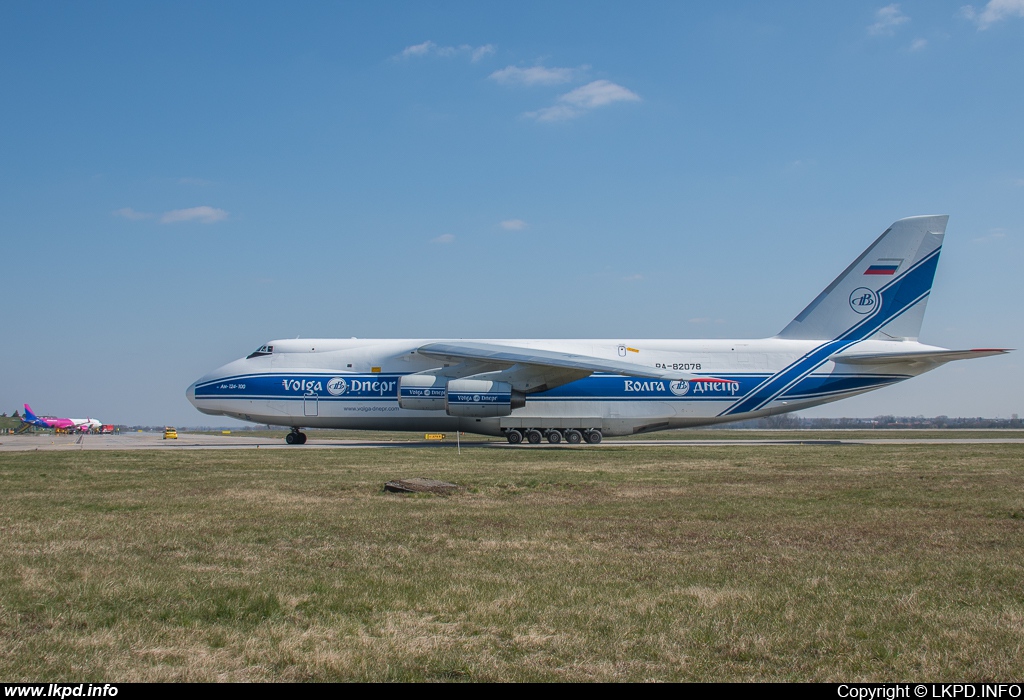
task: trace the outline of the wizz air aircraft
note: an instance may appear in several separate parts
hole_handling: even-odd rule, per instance
[[[951,350],[919,343],[918,337],[934,276],[948,216],[921,216],[897,220],[775,337],[749,340],[643,340],[639,339],[567,340],[308,339],[275,340],[203,377],[188,388],[186,397],[203,413],[292,428],[285,441],[303,445],[305,427],[414,431],[461,431],[506,437],[509,442],[598,443],[603,437],[698,426],[792,412],[895,384],[952,361],[1002,354],[1006,349]]]
[[[46,429],[58,429],[72,431],[87,432],[101,428],[101,422],[96,419],[59,418],[50,416],[44,416],[40,417],[34,414],[27,402],[24,406],[24,416],[22,420],[23,424],[31,425]]]

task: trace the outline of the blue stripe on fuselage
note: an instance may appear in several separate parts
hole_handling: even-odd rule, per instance
[[[793,399],[810,399],[828,395],[860,391],[873,388],[878,388],[908,379],[911,375],[845,375],[841,374],[819,375],[812,374],[806,377],[783,393],[780,398]]]
[[[302,400],[316,396],[320,401],[335,402],[396,402],[399,374],[348,375],[301,373],[270,373],[231,376],[196,386],[195,400]],[[639,379],[617,375],[595,375],[528,397],[529,402],[596,401],[680,401],[691,402],[744,400],[757,395],[758,388],[774,375],[716,373],[714,382],[696,380],[689,382],[686,392],[672,391],[671,381]],[[810,399],[874,388],[905,379],[907,375],[873,375],[834,373],[830,374],[808,374],[791,383],[782,395],[788,398]],[[346,388],[340,395],[328,392],[329,381],[344,376]],[[796,376],[795,364],[789,369],[791,376]],[[454,395],[450,400],[459,401]]]
[[[195,396],[197,400],[232,398],[288,399],[316,395],[323,400],[351,400],[396,399],[399,374],[377,374],[359,375],[311,373],[268,373],[239,375],[206,382],[195,387]]]

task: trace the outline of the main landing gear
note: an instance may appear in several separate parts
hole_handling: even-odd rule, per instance
[[[306,434],[302,433],[298,427],[293,427],[290,433],[287,434],[285,440],[288,445],[301,445],[306,443],[307,438]]]
[[[597,444],[601,442],[603,436],[599,429],[589,429],[582,431],[575,429],[545,429],[531,428],[523,430],[513,428],[505,431],[505,435],[509,443],[514,445],[523,443],[524,438],[530,444],[539,444],[546,437],[549,443],[558,444],[563,441],[575,445],[585,441],[590,444]]]

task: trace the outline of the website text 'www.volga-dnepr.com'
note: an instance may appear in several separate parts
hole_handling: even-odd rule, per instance
[[[9,686],[4,688],[6,697],[38,697],[57,698],[80,697],[115,697],[118,693],[118,688],[110,684],[65,684],[52,683],[48,684]]]

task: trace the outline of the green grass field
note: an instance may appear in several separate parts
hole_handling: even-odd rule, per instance
[[[609,447],[598,449],[443,449],[36,452],[0,453],[0,678],[9,681],[305,680],[638,681],[777,681],[1020,680],[1024,661],[1024,445],[909,446]],[[453,481],[467,490],[451,497],[387,495],[384,481],[416,476]]]

